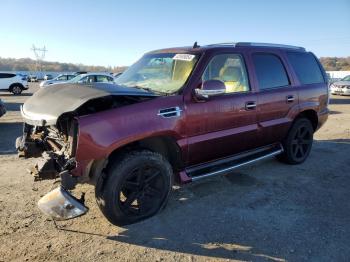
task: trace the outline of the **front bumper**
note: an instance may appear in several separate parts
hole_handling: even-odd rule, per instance
[[[331,94],[340,95],[350,95],[350,88],[346,87],[342,88],[338,87],[332,87],[330,90]]]

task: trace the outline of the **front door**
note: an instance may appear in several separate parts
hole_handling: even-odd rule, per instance
[[[226,90],[225,94],[210,97],[204,101],[196,101],[193,97],[189,101],[185,101],[186,111],[186,126],[189,150],[188,161],[188,165],[193,165],[225,157],[254,147],[257,130],[257,115],[256,117],[257,96],[251,90],[243,57],[243,55],[238,53],[226,53],[214,55],[209,62],[201,78],[201,82],[209,80],[220,80],[225,84]]]

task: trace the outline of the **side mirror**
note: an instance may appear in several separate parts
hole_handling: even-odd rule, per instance
[[[224,82],[223,82],[219,80],[207,80],[202,83],[201,88],[196,88],[195,90],[195,94],[197,98],[202,99],[207,99],[211,96],[222,95],[220,94],[225,94],[226,90],[226,86],[225,86]]]

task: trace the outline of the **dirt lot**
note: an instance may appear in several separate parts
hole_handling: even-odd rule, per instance
[[[47,261],[60,260],[83,261],[110,260],[137,261],[202,261],[219,260],[270,261],[349,261],[350,257],[350,170],[350,98],[342,97],[332,97],[330,118],[326,124],[316,135],[316,141],[309,159],[304,164],[297,166],[290,166],[271,160],[238,170],[234,173],[206,180],[176,189],[166,209],[160,214],[146,221],[122,228],[116,227],[108,223],[100,213],[94,199],[93,187],[80,185],[75,192],[86,191],[87,205],[91,208],[87,215],[73,220],[57,223],[57,229],[52,221],[40,213],[36,206],[37,200],[51,189],[52,182],[33,182],[32,177],[25,172],[34,161],[18,159],[14,151],[14,140],[21,132],[21,120],[18,107],[38,88],[36,83],[29,90],[17,97],[7,93],[0,93],[0,98],[6,102],[8,113],[0,121],[0,261]]]

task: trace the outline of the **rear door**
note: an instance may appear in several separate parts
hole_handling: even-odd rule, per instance
[[[288,66],[281,52],[252,52],[251,57],[255,73],[255,83],[258,90],[258,100],[257,115],[259,126],[257,146],[262,146],[274,143],[282,140],[285,136],[293,120],[292,116],[295,111],[298,111],[298,93],[291,74],[287,70]]]
[[[192,96],[189,101],[185,101],[186,111],[186,128],[187,132],[189,149],[188,164],[193,165],[213,160],[231,155],[254,147],[257,129],[256,106],[257,99],[256,95],[251,88],[244,60],[244,55],[241,53],[226,53],[222,54],[214,54],[210,59],[201,76],[200,82],[196,84],[197,88],[203,81],[215,79],[224,82],[226,89],[226,93],[221,95],[211,97],[205,101],[195,101]]]

